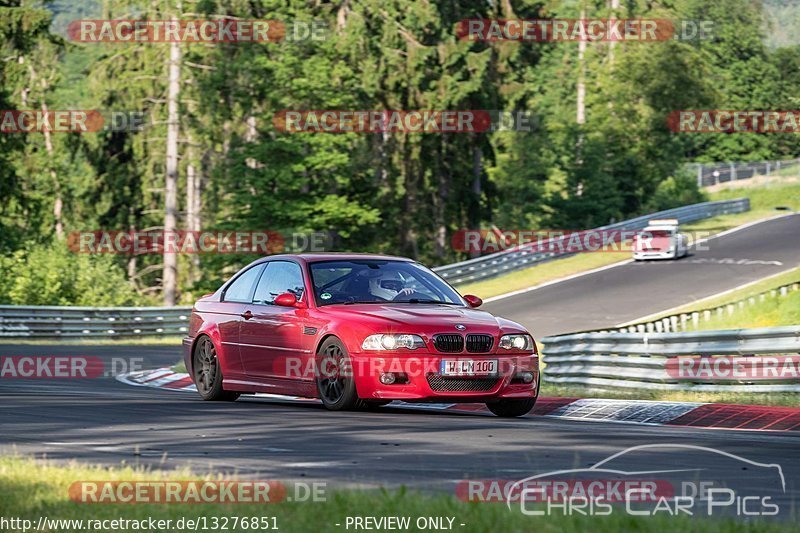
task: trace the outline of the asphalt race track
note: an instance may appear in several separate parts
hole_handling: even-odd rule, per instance
[[[634,445],[679,444],[714,448],[761,463],[780,464],[787,483],[784,494],[773,473],[725,457],[680,449],[648,451],[620,459],[616,466],[633,471],[682,466],[746,480],[749,487],[760,487],[786,510],[800,497],[800,447],[796,436],[778,433],[581,422],[534,416],[505,421],[489,415],[417,410],[385,409],[375,412],[330,413],[317,404],[299,404],[248,397],[231,404],[204,402],[194,394],[125,385],[110,377],[90,380],[1,380],[0,387],[1,449],[59,460],[75,459],[114,466],[122,462],[166,468],[187,465],[202,473],[208,470],[238,472],[242,476],[263,479],[328,481],[331,487],[356,486],[405,485],[426,490],[454,491],[458,479],[518,479],[559,469],[584,468]],[[26,355],[52,354],[102,356],[140,356],[155,367],[175,360],[175,347],[144,347],[138,348],[22,346],[4,345],[1,354]]]
[[[384,409],[374,412],[330,413],[316,403],[300,404],[270,399],[245,397],[234,403],[202,402],[197,395],[122,384],[110,376],[96,379],[0,379],[0,450],[63,460],[76,460],[107,465],[138,464],[169,468],[188,465],[198,471],[226,471],[253,478],[328,481],[329,487],[405,485],[421,489],[453,492],[459,479],[517,479],[561,469],[585,468],[635,445],[665,445],[665,449],[643,450],[616,459],[617,468],[638,473],[656,467],[680,470],[685,477],[711,472],[719,479],[738,480],[779,504],[784,513],[796,508],[800,498],[800,448],[797,434],[575,421],[537,416],[508,420],[481,413],[467,414],[449,411]],[[486,308],[527,324],[537,335],[609,325],[664,309],[786,269],[800,261],[800,215],[758,225],[708,242],[711,250],[675,262],[628,264],[492,303]],[[140,358],[141,369],[168,366],[180,359],[179,346],[108,346],[0,345],[0,355],[78,355],[104,358]],[[750,461],[781,466],[786,485],[784,491],[772,470],[720,455],[666,446],[685,445],[706,447],[743,457]],[[725,264],[711,259],[747,259],[761,263]]]
[[[487,303],[485,309],[523,324],[537,337],[613,326],[697,300],[788,269],[800,264],[800,213],[757,224],[707,241],[701,250],[691,249],[688,256],[677,260],[632,262]]]

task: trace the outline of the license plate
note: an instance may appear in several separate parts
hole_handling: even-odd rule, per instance
[[[453,359],[443,359],[440,364],[440,374],[444,376],[479,376],[496,375],[498,371],[498,360],[493,360]]]

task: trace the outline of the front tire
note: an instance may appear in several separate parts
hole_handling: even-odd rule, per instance
[[[193,380],[202,399],[208,401],[235,401],[240,394],[232,391],[223,390],[223,377],[215,346],[209,337],[203,335],[197,342],[194,348],[192,366]]]
[[[494,414],[499,417],[519,417],[528,414],[533,408],[536,402],[537,398],[529,398],[527,399],[506,399],[495,402],[490,402],[486,404],[487,408]]]
[[[316,355],[316,367],[317,375],[316,382],[319,396],[325,408],[334,411],[357,409],[363,409],[366,405],[364,401],[360,400],[357,394],[353,372],[349,357],[343,344],[338,338],[330,337],[323,342]]]

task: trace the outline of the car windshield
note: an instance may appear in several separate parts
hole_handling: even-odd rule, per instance
[[[640,238],[663,238],[672,236],[672,231],[668,230],[645,230],[641,235],[640,233]]]
[[[402,261],[380,260],[336,260],[312,263],[310,267],[315,297],[318,305],[395,302],[413,304],[429,303],[464,306],[465,302],[456,291],[430,270],[416,263]]]

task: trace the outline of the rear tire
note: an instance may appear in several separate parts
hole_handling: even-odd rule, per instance
[[[519,417],[527,414],[532,410],[535,405],[537,398],[530,398],[526,399],[506,399],[495,402],[490,402],[486,404],[487,408],[498,417]]]
[[[316,356],[316,368],[317,376],[316,381],[318,393],[326,409],[334,411],[361,409],[366,408],[366,403],[359,398],[356,390],[352,367],[349,356],[343,344],[338,338],[330,337],[321,344]]]
[[[208,401],[234,401],[238,398],[239,393],[223,390],[223,377],[220,364],[217,355],[216,348],[210,338],[204,335],[196,342],[193,353],[192,368],[192,374],[193,380],[202,399]]]

